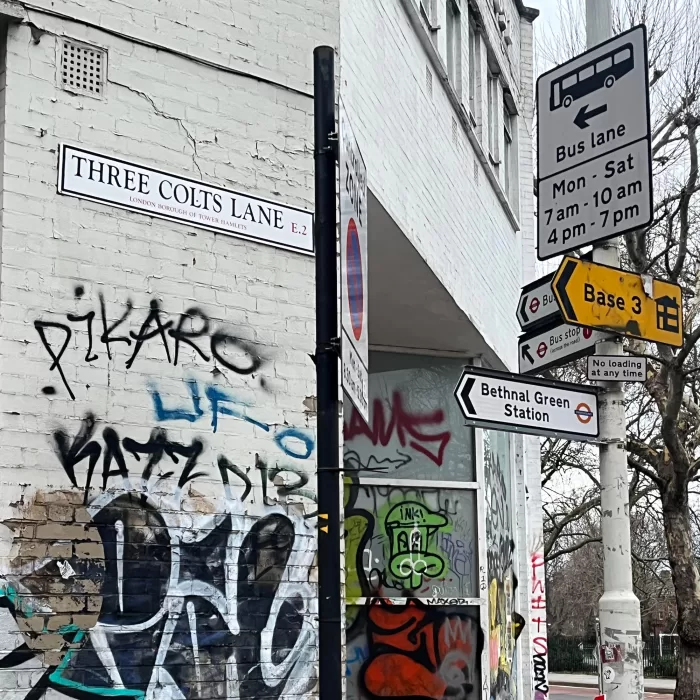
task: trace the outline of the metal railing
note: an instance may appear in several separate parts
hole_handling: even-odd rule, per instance
[[[550,672],[567,673],[597,674],[597,654],[595,641],[590,639],[559,637],[550,637],[548,645],[548,663]],[[671,678],[676,676],[677,668],[677,655],[666,648],[661,654],[657,638],[650,638],[644,641],[644,676],[650,678]]]

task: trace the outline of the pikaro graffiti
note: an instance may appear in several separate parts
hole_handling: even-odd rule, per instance
[[[57,693],[74,698],[122,697],[149,700],[306,697],[316,683],[317,608],[315,580],[316,496],[312,479],[315,438],[310,425],[290,425],[275,406],[275,390],[265,375],[266,359],[257,344],[239,338],[230,326],[194,306],[172,319],[157,299],[150,299],[138,327],[128,332],[124,326],[140,312],[130,300],[113,320],[103,294],[98,291],[99,313],[90,307],[83,285],[73,291],[77,310],[58,320],[52,314],[36,319],[34,340],[46,353],[41,400],[71,407],[74,418],[46,419],[45,484],[13,486],[18,499],[2,505],[0,592],[0,634],[9,641],[0,657],[0,687],[13,689],[13,699],[34,700]],[[102,378],[110,391],[97,391],[80,377]]]

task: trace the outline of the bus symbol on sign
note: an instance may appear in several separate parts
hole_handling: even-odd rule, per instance
[[[627,43],[559,77],[551,83],[550,106],[550,112],[562,107],[569,108],[574,101],[586,96],[604,87],[611,88],[619,78],[630,72],[634,67],[634,51],[632,43]]]
[[[646,28],[640,25],[592,48],[568,62],[540,75],[537,82],[538,181],[537,254],[541,261],[647,226],[653,219],[651,136]]]

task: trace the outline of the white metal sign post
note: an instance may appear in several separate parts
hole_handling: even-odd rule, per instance
[[[519,370],[521,374],[534,374],[542,372],[547,369],[569,363],[594,352],[596,342],[603,338],[603,334],[595,330],[571,325],[563,322],[551,327],[535,331],[520,337],[519,342],[518,354],[519,360]]]
[[[584,441],[595,441],[599,434],[597,392],[595,388],[562,382],[557,382],[536,378],[524,378],[515,374],[479,368],[466,368],[454,392],[467,423],[476,427],[487,428],[545,436],[552,436]]]
[[[624,233],[648,224],[652,218],[651,148],[646,29],[640,25],[609,40],[544,74],[537,80],[538,132],[538,258],[544,260]]]
[[[339,162],[340,172],[340,247],[341,251],[342,387],[366,422],[369,422],[368,339],[368,309],[367,206],[368,192],[366,167],[348,119],[342,100],[340,100],[339,118],[340,136]]]

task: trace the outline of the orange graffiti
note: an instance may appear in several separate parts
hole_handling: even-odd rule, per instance
[[[370,657],[363,667],[361,675],[366,694],[371,698],[403,698],[441,700],[447,697],[455,699],[468,698],[478,680],[477,660],[481,645],[481,631],[476,621],[462,613],[448,613],[410,599],[406,605],[391,605],[382,601],[374,601],[369,611],[368,633]]]

